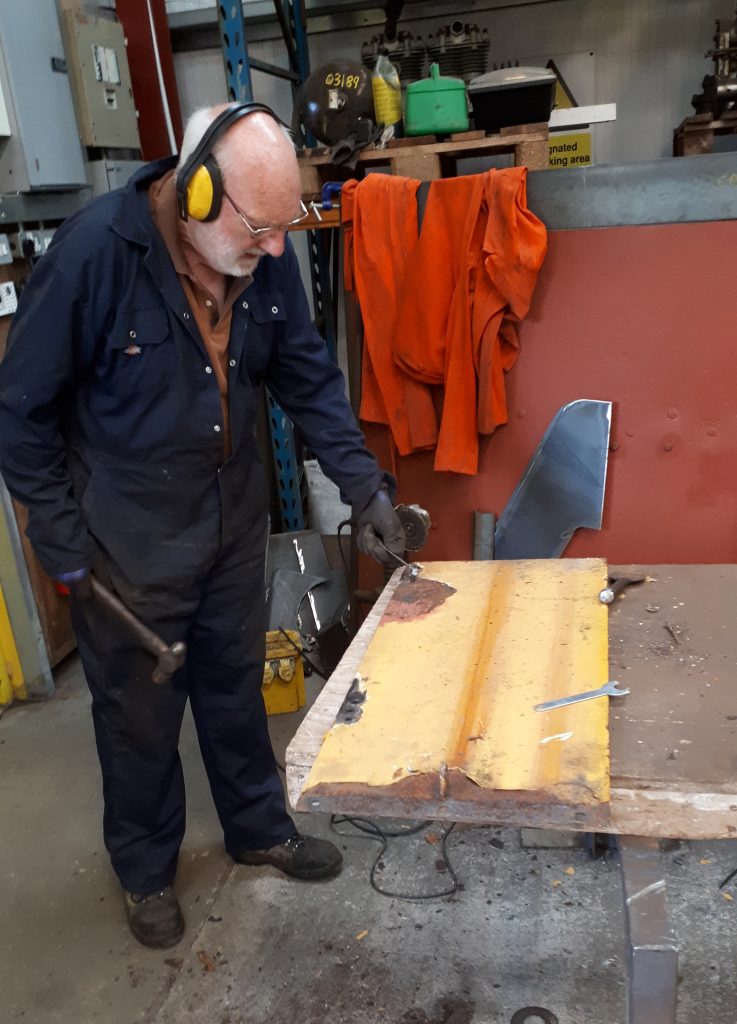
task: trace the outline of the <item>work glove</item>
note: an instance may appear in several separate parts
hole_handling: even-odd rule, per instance
[[[396,568],[403,558],[406,545],[406,539],[403,526],[394,509],[388,493],[381,488],[373,496],[365,508],[358,517],[357,524],[358,528],[356,541],[359,551],[386,565]]]
[[[88,601],[92,599],[93,595],[91,584],[90,571],[86,568],[81,569],[61,574],[56,579],[68,589],[71,596],[80,601]]]

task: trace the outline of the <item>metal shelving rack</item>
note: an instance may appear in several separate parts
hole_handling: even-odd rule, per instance
[[[229,99],[234,102],[246,102],[253,99],[251,68],[290,80],[295,106],[299,103],[299,88],[309,75],[309,57],[304,0],[273,0],[276,16],[282,31],[290,65],[287,69],[249,57],[244,14],[240,0],[223,0],[218,6],[218,25]],[[297,460],[293,424],[272,396],[267,395],[268,414],[283,530],[301,530],[305,526],[299,482],[300,476]],[[330,258],[331,240],[324,231],[309,230],[308,238],[315,324],[325,339],[332,359],[337,362],[337,337],[330,277]],[[301,144],[315,144],[300,124]]]

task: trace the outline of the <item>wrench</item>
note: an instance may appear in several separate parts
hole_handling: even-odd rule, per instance
[[[534,706],[534,710],[539,711],[545,711],[596,698],[603,696],[608,696],[612,697],[625,695],[630,692],[629,688],[618,688],[618,682],[614,680],[606,683],[598,689],[588,691],[538,704]]]

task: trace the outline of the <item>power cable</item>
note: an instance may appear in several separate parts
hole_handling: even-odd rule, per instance
[[[339,524],[337,529],[338,545],[338,549],[345,573],[347,585],[350,589],[351,583],[351,573],[344,553],[342,541],[342,530],[346,527],[351,529],[353,525],[351,520],[344,520]]]
[[[394,831],[383,830],[375,822],[362,818],[333,815],[330,822],[331,829],[336,835],[347,837],[351,834],[338,831],[336,825],[347,824],[364,834],[353,838],[364,838],[381,843],[381,848],[371,868],[369,878],[372,889],[382,896],[408,902],[421,902],[440,899],[454,895],[459,889],[458,878],[449,858],[447,847],[447,841],[456,825],[454,821],[447,830],[442,824],[441,854],[444,864],[452,880],[452,886],[443,890],[432,893],[413,894],[391,891],[380,886],[376,881],[376,873],[389,844],[389,839],[414,835],[432,823],[428,820],[412,827]]]
[[[291,646],[293,646],[313,672],[325,681],[328,678],[323,671],[317,668],[315,664],[311,660],[305,653],[304,648],[301,648],[287,633],[282,626],[277,626],[278,630],[284,637]]]

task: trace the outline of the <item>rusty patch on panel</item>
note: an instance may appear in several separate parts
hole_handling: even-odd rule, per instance
[[[446,599],[456,592],[455,588],[445,583],[436,580],[419,577],[413,581],[403,581],[397,587],[392,598],[385,611],[382,621],[387,622],[414,621],[429,614],[444,603]]]

